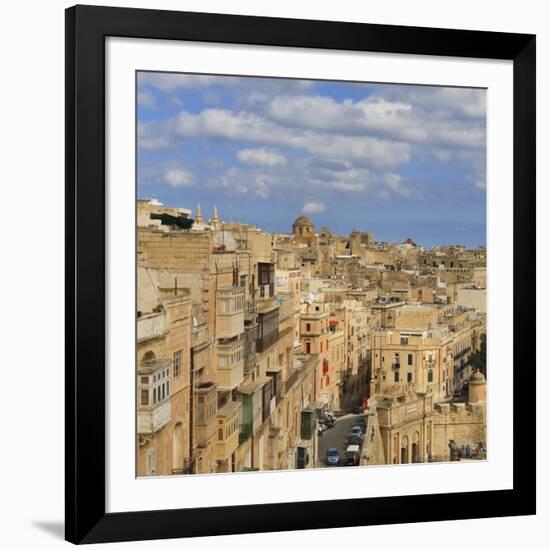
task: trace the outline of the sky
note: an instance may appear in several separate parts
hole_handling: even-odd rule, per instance
[[[465,88],[171,73],[139,72],[137,78],[138,198],[156,198],[166,205],[195,209],[198,202],[207,220],[216,205],[221,220],[255,224],[269,232],[290,232],[293,221],[302,214],[311,218],[317,229],[325,225],[339,235],[347,235],[355,228],[374,233],[376,241],[401,242],[409,237],[424,246],[459,244],[475,247],[486,244],[485,150],[486,146],[486,89]]]

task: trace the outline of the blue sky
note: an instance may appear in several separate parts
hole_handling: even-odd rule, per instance
[[[204,217],[209,217],[216,204],[222,220],[253,223],[269,231],[288,232],[296,216],[308,215],[319,229],[323,225],[344,236],[354,228],[373,232],[376,240],[399,242],[410,237],[426,247],[447,244],[485,245],[486,233],[485,151],[486,91],[478,89],[203,75],[138,72],[138,197],[155,197],[166,205],[193,208],[200,202]]]

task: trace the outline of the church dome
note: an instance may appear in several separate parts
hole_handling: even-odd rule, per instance
[[[294,221],[293,226],[313,226],[313,224],[309,218],[305,216],[300,216]]]

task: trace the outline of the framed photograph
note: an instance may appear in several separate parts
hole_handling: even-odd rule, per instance
[[[535,514],[535,422],[525,420],[525,397],[535,401],[535,345],[520,346],[535,326],[535,35],[85,6],[66,10],[66,539],[76,544]]]

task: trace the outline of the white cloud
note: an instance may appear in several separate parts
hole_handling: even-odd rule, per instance
[[[260,148],[256,149],[243,149],[238,151],[236,156],[240,163],[257,166],[274,166],[281,165],[286,163],[286,157],[275,151],[264,148]]]
[[[281,96],[273,98],[265,110],[266,115],[272,120],[289,127],[336,132],[346,135],[366,135],[414,144],[419,143],[437,143],[468,148],[483,146],[485,138],[485,126],[476,120],[472,121],[472,114],[485,109],[476,103],[463,105],[465,112],[452,103],[453,99],[460,105],[460,94],[452,93],[448,95],[431,96],[436,106],[422,102],[418,104],[412,101],[387,99],[383,97],[371,96],[355,102],[349,99],[339,102],[330,97],[322,96]],[[458,109],[462,119],[454,112]]]
[[[312,214],[325,212],[326,208],[325,204],[321,202],[312,201],[308,201],[303,205],[302,212],[302,213],[307,214]]]
[[[195,180],[194,175],[190,172],[186,170],[175,168],[169,170],[165,173],[163,178],[164,182],[174,187],[189,187],[195,185]]]
[[[401,102],[390,102],[379,99],[373,99],[369,98],[355,102],[349,99],[339,102],[330,97],[322,96],[287,96],[275,97],[269,105],[266,112],[269,117],[278,122],[290,126],[329,131],[337,131],[347,135],[352,135],[374,133],[379,131],[390,133],[401,141],[407,140],[414,141],[426,139],[426,132],[424,128],[415,124],[415,116],[411,113],[412,105]]]
[[[399,166],[410,160],[410,144],[361,135],[349,136],[332,133],[285,127],[258,115],[244,111],[236,112],[225,109],[206,109],[197,115],[185,111],[163,123],[150,123],[141,126],[139,136],[140,147],[147,149],[164,148],[168,142],[174,147],[179,140],[194,137],[206,137],[233,140],[241,140],[264,145],[276,145],[304,150],[313,154],[338,160],[347,160],[381,169]]]
[[[206,148],[215,141],[228,140],[240,167],[230,169],[219,167],[209,181],[231,193],[251,193],[264,199],[279,189],[289,190],[298,186],[310,186],[322,192],[369,193],[374,196],[418,196],[417,185],[400,177],[395,173],[413,157],[421,162],[452,163],[471,176],[463,175],[471,188],[482,188],[485,182],[486,94],[484,90],[456,88],[382,85],[369,85],[366,98],[339,100],[311,93],[312,81],[159,73],[139,73],[138,99],[145,108],[153,108],[155,99],[163,107],[163,101],[179,104],[186,89],[195,89],[205,101],[222,105],[227,95],[232,97],[232,108],[207,108],[197,113],[185,111],[166,119],[140,124],[138,130],[139,146],[145,150],[177,149],[194,139]],[[195,180],[173,175],[167,180],[165,167],[156,175],[156,182],[174,185],[192,185]],[[358,84],[357,90],[367,90]]]
[[[270,195],[270,187],[276,183],[273,175],[269,175],[262,172],[256,172],[233,167],[222,174],[209,180],[206,185],[210,188],[223,188],[228,194],[237,195],[252,195],[258,198],[267,199]]]

